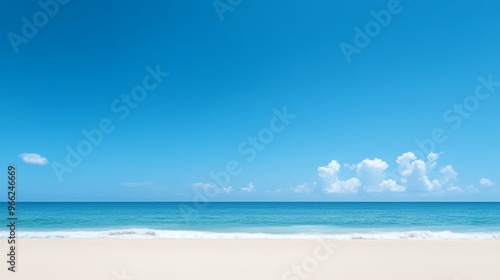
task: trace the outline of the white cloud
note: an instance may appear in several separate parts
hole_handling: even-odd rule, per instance
[[[403,192],[407,189],[406,188],[405,186],[398,185],[398,184],[395,180],[391,179],[387,179],[389,180],[383,180],[375,191],[384,191],[399,192]]]
[[[215,187],[215,185],[211,183],[206,183],[199,182],[192,184],[193,187],[205,190],[212,189],[216,188]]]
[[[233,192],[233,188],[230,186],[226,187],[224,187],[220,189],[222,193],[229,194]]]
[[[405,187],[398,185],[396,181],[392,179],[386,180],[384,173],[389,166],[386,162],[380,159],[376,158],[374,160],[366,159],[356,165],[356,171],[361,183],[365,188],[366,191],[371,192],[379,192],[384,191],[401,192],[405,191]]]
[[[309,187],[307,184],[302,184],[300,185],[299,185],[294,188],[293,187],[293,192],[298,193],[311,193],[313,191],[313,187]]]
[[[455,186],[451,186],[447,188],[447,191],[454,192],[458,192],[462,191],[462,188]]]
[[[347,180],[343,181],[338,178],[338,174],[340,170],[340,165],[336,160],[332,160],[327,166],[323,166],[318,168],[318,173],[319,177],[323,180],[326,185],[324,191],[328,193],[357,193],[358,189],[361,184],[358,178],[351,178]]]
[[[431,171],[432,170],[436,167],[437,163],[437,159],[438,160],[441,153],[438,154],[438,153],[431,152],[427,157],[428,162],[427,160],[426,167],[427,171]]]
[[[457,176],[458,176],[457,172],[455,171],[451,165],[446,165],[440,169],[440,172],[442,176],[442,180],[441,178],[442,183],[447,184],[457,180]]]
[[[270,190],[264,191],[267,193],[275,194],[278,193],[282,193],[285,191],[281,188],[279,188],[274,190]]]
[[[485,178],[481,178],[479,181],[480,185],[483,186],[492,186],[494,185],[494,181],[493,183],[490,179]]]
[[[356,170],[359,177],[362,183],[368,185],[376,185],[380,183],[384,180],[384,171],[388,168],[388,164],[380,159],[376,158],[372,160],[366,159],[356,165]]]
[[[465,193],[475,193],[479,192],[479,189],[472,185],[468,185],[464,187],[460,187],[453,185],[451,185],[447,187],[446,191],[451,192],[464,194]]]
[[[417,158],[411,151],[398,157],[396,161],[399,166],[399,172],[402,177],[401,183],[414,190],[418,191],[423,189],[427,191],[438,191],[442,190],[455,191],[462,189],[459,187],[454,185],[454,183],[457,179],[458,173],[454,170],[452,165],[447,165],[440,168],[438,172],[433,172],[437,165],[437,161],[439,158],[440,154],[434,153],[430,153],[427,157],[427,161]],[[435,177],[431,179],[432,176]]]
[[[429,154],[427,163],[417,157],[411,152],[407,152],[397,158],[396,162],[398,163],[399,167],[399,172],[402,177],[401,182],[406,186],[418,189],[423,188],[428,191],[432,191],[437,190],[441,188],[441,183],[438,179],[431,180],[428,176],[428,171],[432,170],[436,165],[436,161],[439,157],[439,155],[435,153]]]
[[[230,194],[234,191],[232,187],[230,186],[220,188],[216,187],[216,185],[212,183],[197,182],[197,183],[192,184],[192,185],[194,188],[203,190],[204,192],[208,192],[216,195],[217,194],[221,193],[224,194]]]
[[[356,169],[356,165],[354,164],[344,164],[343,166],[352,170]]]
[[[40,165],[44,165],[48,164],[48,160],[40,155],[35,153],[24,153],[19,155],[23,162],[30,164]]]
[[[255,191],[254,186],[251,182],[248,186],[244,187],[241,188],[241,191],[246,193],[250,193]]]

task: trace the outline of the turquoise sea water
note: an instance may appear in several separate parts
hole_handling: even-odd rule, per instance
[[[265,238],[288,239],[324,238],[347,239],[500,239],[500,203],[209,203],[205,204],[183,203],[17,203],[17,224],[18,236],[26,238]],[[7,204],[1,203],[0,213],[5,221],[7,217]],[[8,231],[1,231],[0,237],[5,237]]]

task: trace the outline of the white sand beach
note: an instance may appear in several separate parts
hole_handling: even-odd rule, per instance
[[[500,279],[500,241],[490,240],[435,241],[405,240],[360,240],[338,241],[294,240],[232,240],[126,239],[20,239],[18,245],[16,273],[9,272],[4,261],[0,273],[0,279],[46,280],[156,280],[173,279],[242,280],[246,279],[259,280],[299,280],[303,279],[382,280],[496,280]],[[0,254],[6,256],[6,240],[1,240]]]

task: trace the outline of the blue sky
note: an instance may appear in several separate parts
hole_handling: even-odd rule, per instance
[[[190,201],[194,199],[219,201],[500,201],[500,179],[495,157],[500,154],[499,108],[500,104],[500,19],[497,14],[500,4],[495,1],[464,2],[400,1],[317,1],[313,2],[225,1],[197,3],[182,1],[148,1],[120,4],[97,1],[43,1],[39,4],[34,1],[9,1],[2,4],[0,28],[4,37],[0,40],[2,144],[0,150],[2,166],[13,164],[18,168],[19,201]]]

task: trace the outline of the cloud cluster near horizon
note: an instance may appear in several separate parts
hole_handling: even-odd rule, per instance
[[[48,164],[48,160],[44,157],[43,158],[40,154],[32,153],[23,153],[19,155],[19,156],[24,163],[38,165],[44,165]]]
[[[354,165],[344,164],[344,167],[355,170],[357,176],[342,181],[339,176],[341,166],[336,160],[332,160],[329,164],[318,168],[318,175],[323,192],[328,193],[346,194],[350,193],[353,194],[361,192],[454,192],[475,189],[473,186],[462,187],[456,186],[458,174],[454,169],[452,165],[446,165],[439,168],[437,162],[441,154],[436,153],[430,153],[426,159],[420,159],[413,152],[408,152],[396,157],[397,170],[389,171],[389,164],[379,158],[371,159],[364,159],[359,163]],[[490,186],[494,184],[489,179],[483,178],[479,181],[481,186]]]
[[[318,180],[310,184],[305,183],[292,187],[265,191],[269,193],[278,193],[289,192],[301,195],[307,195],[315,193],[338,194],[379,193],[385,192],[390,193],[416,193],[420,192],[431,193],[451,193],[478,192],[480,187],[489,187],[495,185],[490,179],[480,178],[478,188],[472,185],[458,186],[458,174],[451,165],[437,165],[441,154],[431,153],[424,159],[418,158],[413,152],[406,152],[396,158],[393,168],[385,161],[379,158],[365,159],[356,164],[340,164],[336,159],[332,160],[325,166],[320,166],[317,170]],[[192,184],[195,189],[216,195],[221,194],[228,195],[236,191],[231,186],[220,187],[213,183],[205,183],[200,182]],[[250,183],[238,189],[240,193],[248,194],[256,192],[254,184]],[[340,176],[342,166],[353,175],[345,177]]]

